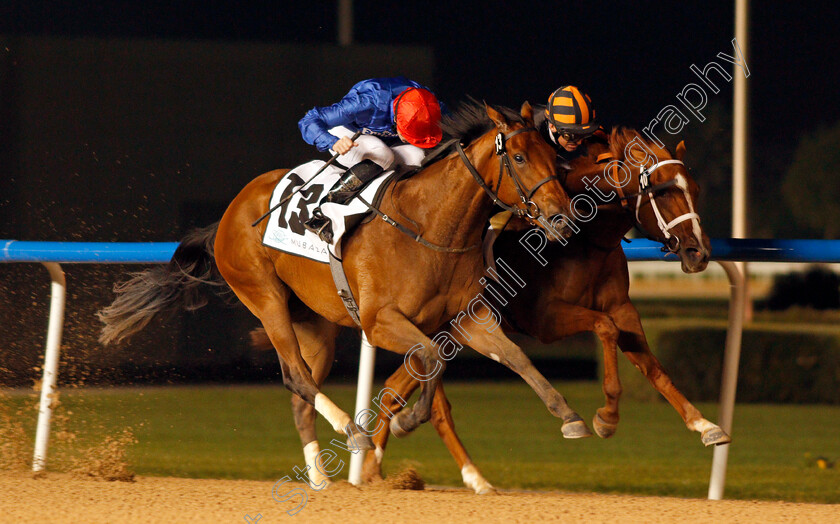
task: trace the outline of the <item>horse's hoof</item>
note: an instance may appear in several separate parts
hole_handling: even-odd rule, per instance
[[[476,494],[481,495],[496,495],[497,493],[496,488],[488,483],[484,486],[480,488],[474,488]]]
[[[403,438],[409,435],[412,432],[403,428],[400,424],[400,419],[399,415],[394,417],[390,421],[389,426],[392,434],[398,438]]]
[[[330,487],[334,484],[329,478],[325,477],[321,479],[319,478],[317,483],[315,479],[311,478],[311,473],[310,476],[310,480],[308,483],[310,488],[316,491],[321,491]]]
[[[496,490],[481,474],[475,466],[471,464],[467,464],[461,470],[463,482],[464,482],[465,486],[473,490],[477,494],[481,495],[496,494]]]
[[[617,429],[617,424],[612,424],[605,421],[597,412],[593,418],[593,426],[596,434],[601,438],[608,438],[612,437],[615,433]]]
[[[579,419],[574,421],[564,423],[561,429],[564,438],[571,439],[576,439],[580,438],[591,437],[592,433],[582,420]]]
[[[731,437],[718,426],[714,426],[703,431],[701,435],[701,441],[706,446],[727,444],[731,442]]]
[[[346,432],[348,436],[347,445],[350,452],[374,450],[375,446],[371,438],[365,434],[354,424],[349,425]]]
[[[347,444],[350,451],[366,451],[375,449],[375,446],[371,438],[363,434],[356,434],[352,438],[348,438]]]

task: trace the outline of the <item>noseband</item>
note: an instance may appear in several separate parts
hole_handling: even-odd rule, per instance
[[[663,245],[663,251],[674,253],[679,251],[679,238],[671,234],[670,230],[684,221],[692,220],[695,232],[701,245],[703,240],[698,235],[700,216],[694,211],[687,185],[681,175],[674,179],[661,184],[650,185],[652,172],[663,165],[672,164],[684,165],[681,160],[664,160],[644,169],[639,175],[639,184],[640,190],[636,193],[620,198],[624,207],[630,208],[625,202],[636,198],[635,213],[636,226],[650,238],[659,241],[646,232],[641,223],[639,213],[643,198],[647,197],[656,218],[658,226],[664,238]],[[681,215],[666,223],[653,195],[675,185],[676,185],[684,192],[690,212]]]
[[[537,132],[536,127],[525,127],[516,130],[506,135],[500,132],[495,136],[495,153],[499,158],[499,174],[496,188],[492,189],[488,186],[468,158],[460,142],[456,142],[456,148],[462,160],[479,185],[491,198],[493,203],[497,205],[519,217],[525,217],[534,220],[541,216],[541,211],[539,207],[531,198],[541,186],[553,180],[554,176],[549,176],[537,183],[534,187],[527,192],[508,154],[506,147],[507,140],[522,132]],[[498,190],[501,185],[501,180],[505,173],[510,177],[516,188],[524,207],[511,206],[501,201],[498,196]]]

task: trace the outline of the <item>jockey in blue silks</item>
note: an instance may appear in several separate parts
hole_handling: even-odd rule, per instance
[[[419,166],[425,154],[424,150],[436,146],[443,136],[440,126],[441,106],[434,94],[428,88],[403,77],[370,79],[359,82],[338,102],[330,106],[312,108],[298,123],[303,139],[321,150],[339,154],[337,161],[349,168],[319,204],[326,202],[345,203],[358,193],[364,185],[395,164]],[[306,228],[318,234],[325,242],[332,243],[332,230],[330,222],[317,207],[313,215],[305,224]],[[357,131],[363,132],[355,141],[350,138]]]

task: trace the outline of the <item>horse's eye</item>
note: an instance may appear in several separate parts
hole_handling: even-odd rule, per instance
[[[521,154],[515,154],[514,156],[514,160],[519,164],[523,164],[525,160],[523,155]]]

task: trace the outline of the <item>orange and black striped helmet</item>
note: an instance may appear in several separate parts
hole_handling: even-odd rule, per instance
[[[574,86],[569,85],[559,88],[550,95],[546,111],[548,119],[559,130],[565,130],[586,135],[593,133],[598,129],[598,125],[595,121],[595,111],[590,97]]]

